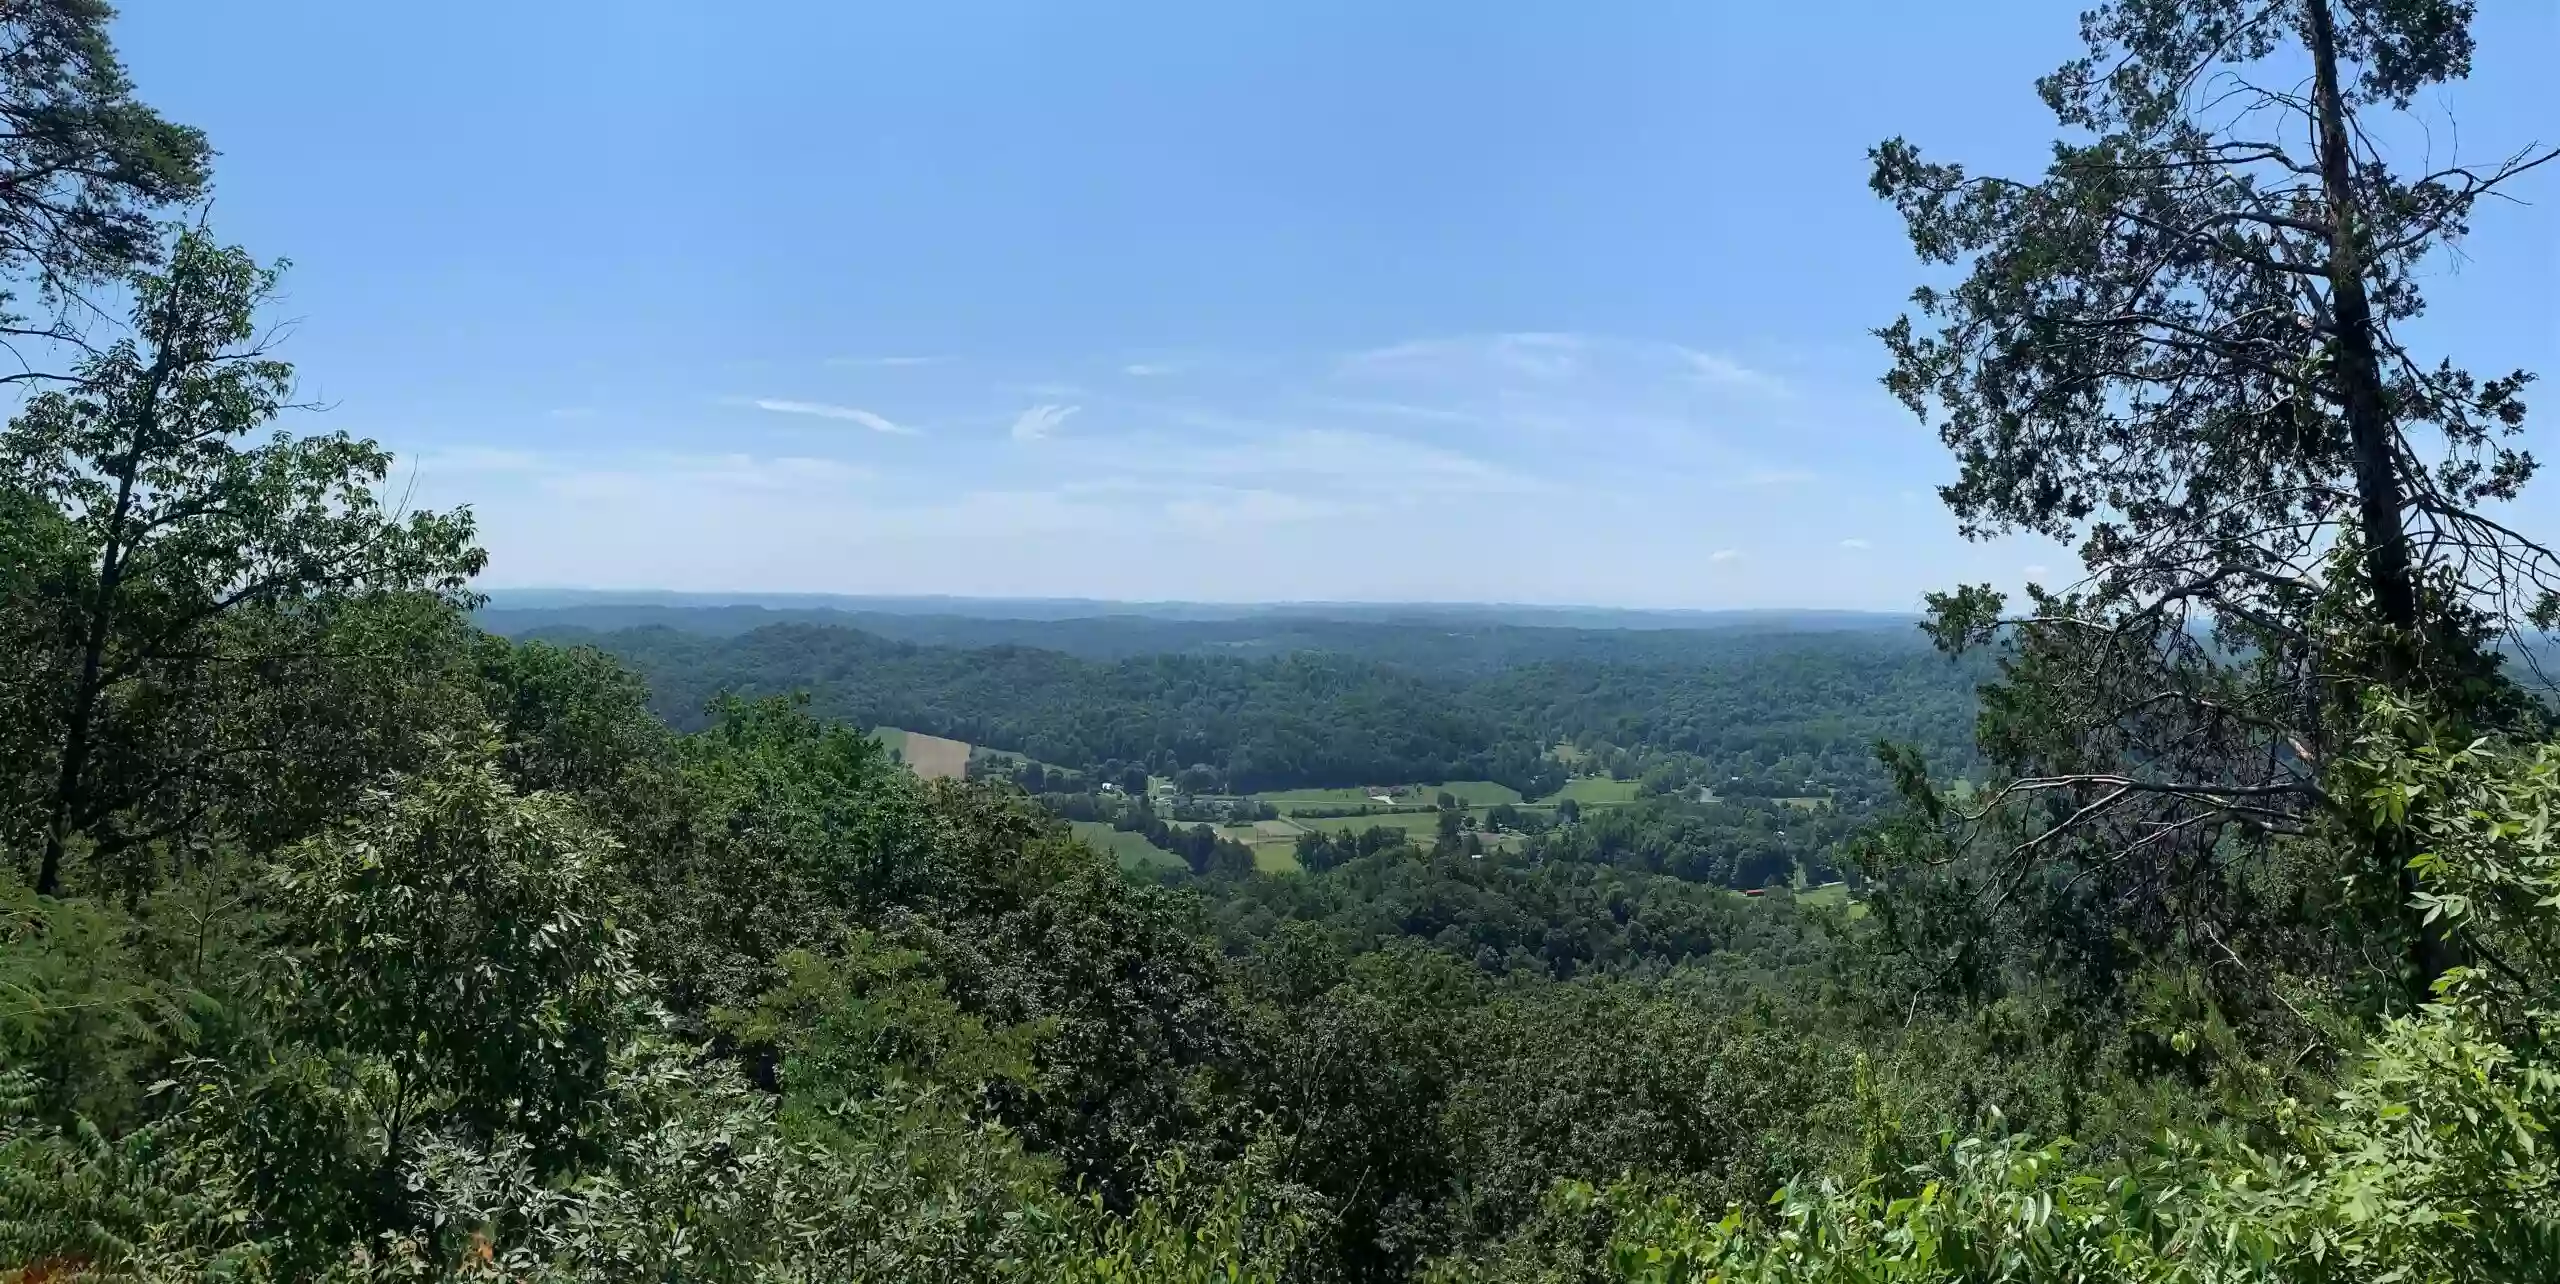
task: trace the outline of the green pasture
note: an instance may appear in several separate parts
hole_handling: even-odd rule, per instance
[[[1142,834],[1118,830],[1108,823],[1100,821],[1072,821],[1071,826],[1076,838],[1112,856],[1125,868],[1135,869],[1154,868],[1176,869],[1186,867],[1180,857],[1151,843]]]

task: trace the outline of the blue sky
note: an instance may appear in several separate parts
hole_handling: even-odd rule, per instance
[[[289,256],[290,355],[329,412],[296,426],[372,434],[399,450],[418,502],[473,505],[492,555],[489,585],[1207,599],[1482,600],[1660,606],[1911,607],[1926,588],[2063,574],[2068,556],[2031,543],[1963,544],[1930,492],[1950,471],[1936,440],[1876,387],[1883,357],[1868,335],[1923,278],[1890,212],[1866,191],[1865,148],[1892,133],[1980,167],[2028,173],[2053,133],[2029,84],[2072,50],[2073,6],[2053,3],[1164,3],[698,4],[127,0],[117,36],[147,99],[209,132],[220,151],[216,227],[264,256]],[[2466,264],[2447,265],[2428,336],[2479,368],[2560,367],[2552,181],[2531,207],[2489,211]],[[2478,76],[2439,104],[2483,150],[2560,128],[2547,60],[2560,41],[2551,5],[2486,4]]]

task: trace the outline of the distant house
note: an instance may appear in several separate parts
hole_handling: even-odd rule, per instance
[[[1383,793],[1373,792],[1369,796],[1371,802],[1391,805],[1394,801],[1391,795]]]
[[[1117,794],[1123,792],[1118,784],[1106,781],[1099,784],[1099,791],[1103,793]]]

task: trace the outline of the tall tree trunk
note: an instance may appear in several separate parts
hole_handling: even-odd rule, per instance
[[[80,675],[76,683],[35,891],[40,895],[59,896],[62,859],[85,797],[85,772],[99,696],[104,654],[124,564],[122,533],[130,509],[139,449],[126,462],[101,559],[96,595],[83,627]]]
[[[2376,611],[2389,633],[2381,649],[2384,679],[2396,687],[2417,679],[2421,621],[2407,535],[2395,431],[2384,397],[2377,339],[2365,277],[2367,264],[2357,202],[2331,0],[2305,0],[2306,32],[2313,60],[2319,162],[2328,221],[2334,375],[2347,427],[2358,495],[2364,564]],[[2411,914],[2411,963],[2422,995],[2459,959],[2441,924],[2416,921],[2412,903],[2419,889],[2406,840],[2397,832],[2378,838],[2376,858],[2399,886],[2406,911]]]
[[[2359,501],[2366,570],[2379,614],[2389,627],[2401,634],[2385,652],[2386,675],[2394,682],[2407,680],[2413,668],[2408,650],[2417,641],[2418,609],[2403,518],[2404,505],[2393,431],[2383,397],[2378,349],[2365,279],[2366,259],[2357,206],[2332,17],[2328,0],[2306,0],[2315,74],[2320,166],[2329,226],[2335,378],[2348,428]]]

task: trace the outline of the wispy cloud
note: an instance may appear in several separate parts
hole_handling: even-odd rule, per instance
[[[1112,453],[1112,462],[1123,472],[1141,475],[1152,473],[1214,478],[1287,479],[1317,486],[1405,497],[1454,494],[1518,493],[1539,488],[1533,479],[1467,454],[1401,438],[1349,430],[1290,428],[1252,438],[1209,444],[1173,443],[1123,439]]]
[[[830,358],[826,364],[841,367],[891,368],[924,366],[948,363],[953,358],[937,355],[888,355],[884,356],[863,356]]]
[[[1731,548],[1715,550],[1709,556],[1709,562],[1722,563],[1734,561],[1740,558],[1742,554],[1740,550]]]
[[[1867,539],[1852,537],[1843,539],[1839,542],[1842,549],[1861,550],[1869,549],[1871,545]]]
[[[1122,372],[1126,375],[1139,378],[1158,377],[1177,373],[1181,367],[1170,363],[1155,363],[1139,362],[1123,365]]]
[[[825,403],[771,398],[756,398],[751,402],[755,407],[771,412],[816,417],[855,423],[879,433],[899,435],[919,435],[920,429],[900,424],[869,410]]]
[[[1774,395],[1786,395],[1791,391],[1784,382],[1767,373],[1747,365],[1725,354],[1675,346],[1677,352],[1686,363],[1692,376],[1704,383],[1741,388]]]
[[[1477,422],[1478,416],[1467,411],[1395,401],[1342,398],[1318,398],[1313,404],[1319,408],[1338,413],[1395,418],[1435,423],[1464,424]]]
[[[1027,442],[1046,439],[1069,418],[1077,413],[1081,407],[1072,405],[1042,404],[1033,406],[1021,412],[1011,424],[1011,435],[1014,440]]]
[[[2042,564],[2031,564],[2022,568],[2022,574],[2031,580],[2046,578],[2050,573],[2049,568]]]
[[[1353,353],[1337,362],[1337,373],[1353,376],[1411,376],[1461,378],[1488,372],[1540,381],[1562,380],[1581,372],[1590,341],[1581,335],[1552,332],[1515,332],[1482,336],[1414,340]]]

